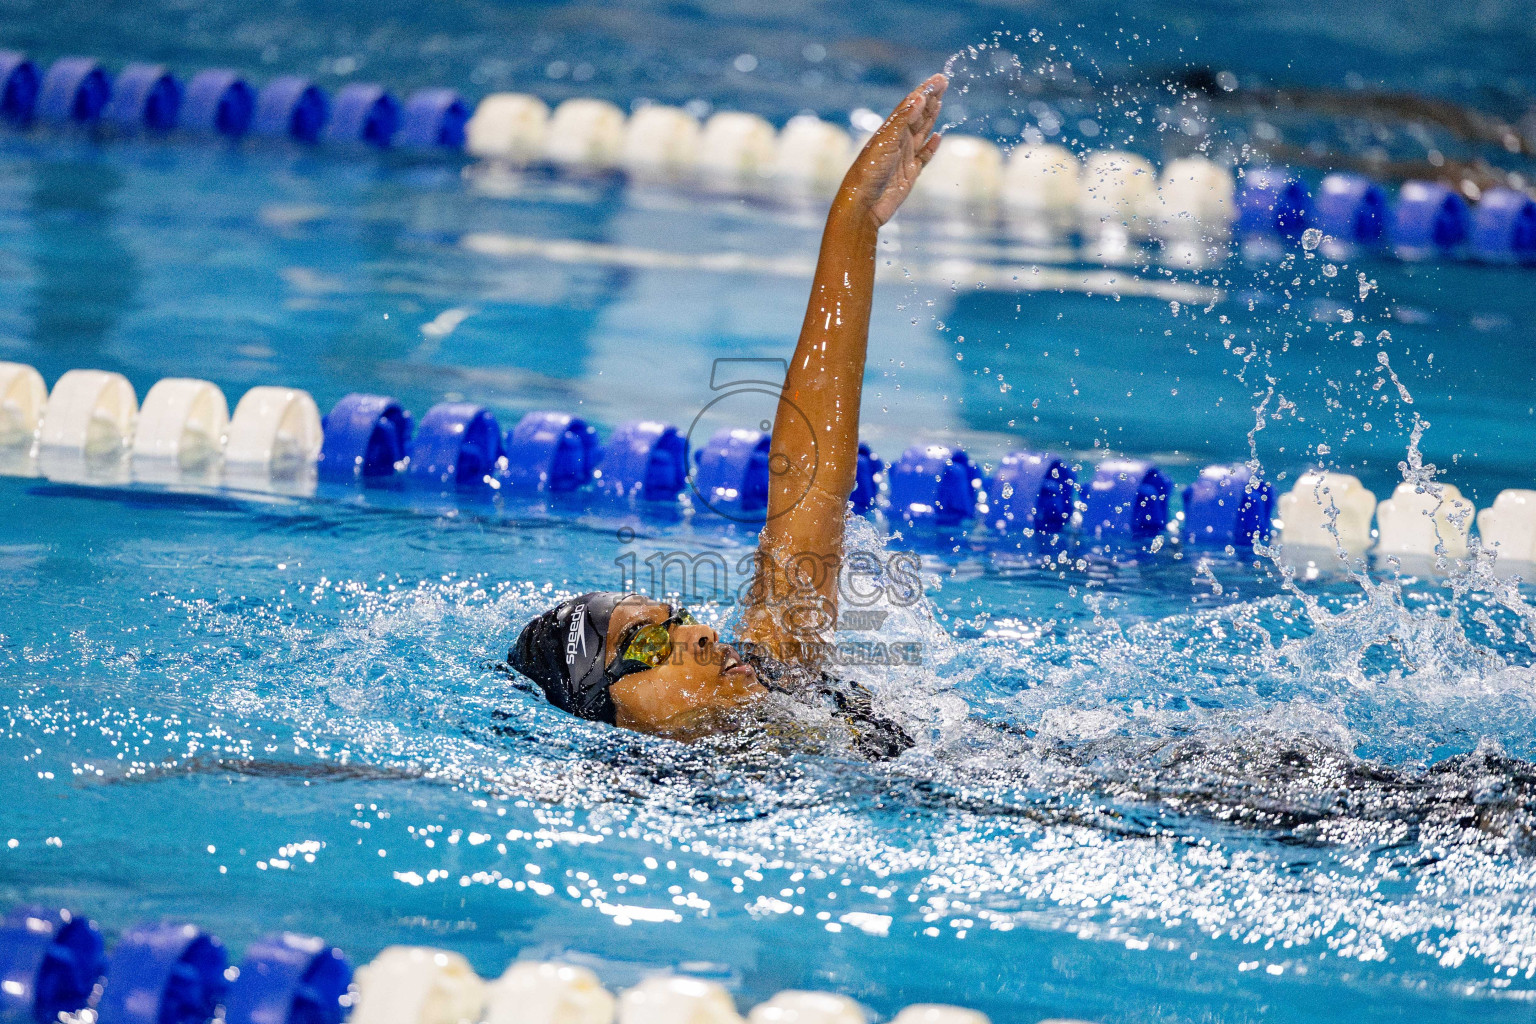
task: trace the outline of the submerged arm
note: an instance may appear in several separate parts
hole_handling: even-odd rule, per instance
[[[805,319],[780,398],[771,439],[768,517],[760,537],[756,573],[741,629],[742,640],[767,646],[785,660],[806,660],[810,655],[805,643],[815,641],[835,624],[846,505],[855,483],[859,421],[879,229],[894,215],[940,142],[932,130],[948,80],[936,74],[907,96],[866,145],[846,175],[828,215]]]

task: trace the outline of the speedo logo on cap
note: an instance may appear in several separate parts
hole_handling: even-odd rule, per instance
[[[582,654],[586,655],[586,645],[584,631],[586,605],[583,603],[576,606],[569,629],[565,652],[565,659],[568,666],[573,665],[579,645]]]

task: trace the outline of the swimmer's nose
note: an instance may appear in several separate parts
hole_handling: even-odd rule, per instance
[[[674,640],[685,649],[690,651],[697,662],[704,663],[718,660],[718,633],[711,627],[700,624],[678,627],[674,635]]]

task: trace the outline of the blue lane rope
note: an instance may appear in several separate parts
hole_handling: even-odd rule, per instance
[[[181,127],[190,132],[236,139],[242,138],[250,129],[256,104],[256,91],[234,71],[223,69],[209,69],[196,74],[187,87],[181,111]]]
[[[103,114],[104,119],[126,134],[144,130],[158,134],[168,133],[176,127],[183,98],[183,87],[180,81],[162,65],[136,63],[126,66],[112,83],[110,99]]]
[[[335,95],[329,119],[324,130],[324,139],[330,143],[343,145],[362,144],[382,149],[389,147],[400,125],[401,113],[399,102],[392,94],[376,84],[353,83],[345,86]]]
[[[651,419],[618,424],[604,444],[594,426],[572,414],[549,410],[528,412],[505,434],[493,412],[473,402],[447,402],[435,404],[418,423],[399,401],[385,394],[344,394],[319,422],[314,474],[327,486],[410,488],[486,498],[502,491],[521,500],[566,494],[614,499],[653,514],[682,511],[684,494],[696,514],[761,525],[766,519],[773,476],[770,434],[762,430],[722,428],[691,454],[688,439],[675,425]],[[1084,485],[1066,457],[1049,453],[1011,450],[988,476],[960,446],[913,444],[889,467],[861,440],[849,502],[858,515],[882,510],[891,522],[925,533],[982,525],[999,539],[1053,538],[1079,522],[1084,535],[1113,544],[1144,542],[1169,527],[1171,485],[1163,469],[1145,460],[1107,457]],[[1185,544],[1246,549],[1269,540],[1274,499],[1270,485],[1246,465],[1208,466],[1183,494]],[[291,468],[267,468],[274,481],[292,476]],[[259,485],[246,469],[230,479]]]
[[[344,954],[320,940],[286,932],[261,938],[249,947],[225,1001],[224,1024],[340,1024],[347,1014],[346,999],[354,970]]]
[[[51,65],[42,80],[36,104],[36,116],[48,123],[89,125],[96,122],[109,101],[111,90],[110,80],[101,65],[92,58],[80,56],[62,57]]]
[[[403,102],[382,84],[347,83],[332,97],[310,80],[296,76],[279,76],[257,90],[235,70],[201,70],[186,85],[165,66],[131,63],[113,80],[98,61],[86,56],[62,57],[43,73],[22,53],[0,50],[0,118],[19,128],[36,122],[89,126],[103,120],[125,134],[183,132],[238,140],[246,135],[312,144],[456,152],[463,151],[471,107],[451,88],[421,88]],[[1507,188],[1490,189],[1474,206],[1442,183],[1404,182],[1394,200],[1381,185],[1356,174],[1329,174],[1314,189],[1294,171],[1279,166],[1256,165],[1238,169],[1234,231],[1239,237],[1272,236],[1294,241],[1311,227],[1350,245],[1388,248],[1383,251],[1415,258],[1463,256],[1489,263],[1536,265],[1536,211],[1529,208],[1531,197]]]
[[[93,922],[64,911],[22,907],[11,912],[0,923],[0,1019],[13,1020],[33,1019],[38,1024],[53,1024],[61,1013],[73,1013],[87,1006],[105,966],[103,939]]]
[[[330,114],[330,103],[326,94],[309,80],[295,76],[282,76],[271,81],[258,92],[251,128],[254,135],[274,139],[290,139],[301,143],[312,144],[318,142]]]
[[[20,53],[12,51],[0,51],[0,116],[14,126],[23,127],[31,123],[34,115],[41,82],[41,77],[37,66]]]
[[[1314,208],[1316,226],[1326,234],[1347,242],[1370,245],[1379,242],[1384,234],[1388,208],[1387,195],[1381,187],[1363,176],[1335,172],[1322,179]]]
[[[147,923],[128,929],[118,940],[109,959],[104,956],[104,940],[93,921],[60,909],[18,908],[0,920],[0,1020],[55,1024],[62,1013],[76,1014],[93,1006],[100,1024],[208,1024],[222,1003],[225,1024],[340,1024],[347,1016],[353,969],[345,955],[318,939],[287,932],[264,936],[251,944],[237,970],[229,970],[225,946],[215,937],[186,923]]]
[[[1108,459],[1098,464],[1086,492],[1083,525],[1084,532],[1102,539],[1147,539],[1161,532],[1169,522],[1168,499],[1171,488],[1170,482],[1160,468],[1147,461],[1131,459]]]
[[[227,959],[225,949],[217,939],[191,924],[161,923],[132,928],[119,939],[106,968],[104,988],[97,1009],[98,1024],[202,1024],[210,1019],[225,993]]]

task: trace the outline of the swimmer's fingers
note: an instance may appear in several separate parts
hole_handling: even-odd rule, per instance
[[[907,122],[914,138],[920,142],[926,139],[932,130],[942,106],[942,98],[948,87],[948,79],[941,73],[932,76],[919,86],[908,98],[910,105],[907,115]]]
[[[949,81],[941,73],[927,79],[908,95],[869,141],[845,178],[843,195],[851,204],[869,211],[877,226],[885,224],[902,204],[922,169],[932,158],[939,146],[939,137],[933,133]]]
[[[908,94],[896,108],[877,134],[882,135],[892,134],[902,125],[912,137],[921,141],[930,132],[942,105],[942,97],[948,86],[948,79],[941,73],[931,76]]]
[[[943,136],[936,133],[930,135],[926,142],[918,152],[916,157],[919,165],[919,170],[930,162],[939,147]]]

